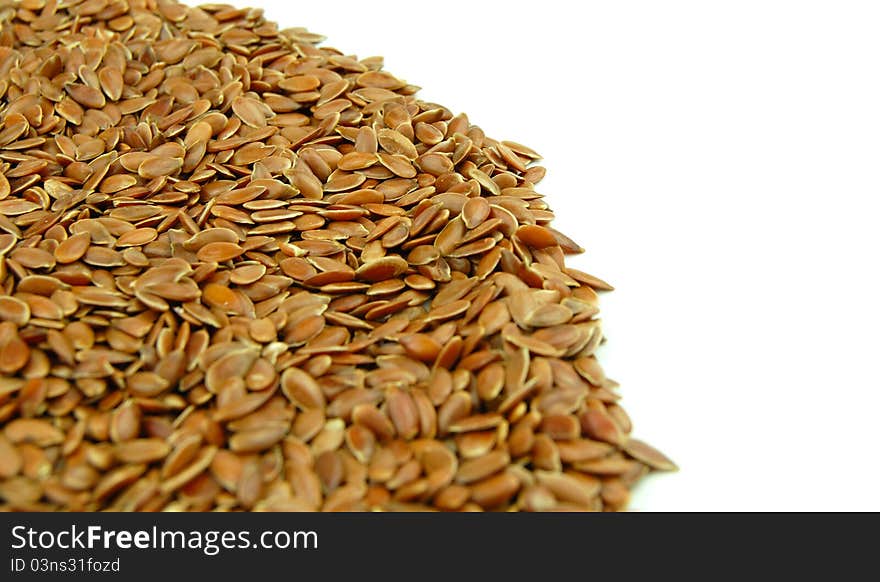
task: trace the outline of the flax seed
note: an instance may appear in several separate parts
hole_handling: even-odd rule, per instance
[[[535,151],[517,142],[492,140],[464,116],[417,98],[414,87],[381,68],[381,60],[345,56],[303,29],[279,29],[258,11],[210,5],[195,9],[170,1],[15,2],[0,12],[0,61],[5,74],[0,99],[0,323],[0,510],[116,510],[624,510],[631,487],[649,470],[675,470],[672,460],[631,435],[632,423],[594,354],[602,339],[597,293],[612,286],[564,263],[564,256],[584,249],[549,225],[554,215],[535,186],[546,174]]]

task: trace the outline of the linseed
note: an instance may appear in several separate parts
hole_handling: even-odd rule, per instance
[[[647,444],[630,437],[631,423],[594,355],[602,339],[597,292],[611,289],[606,282],[564,264],[581,247],[548,225],[554,216],[536,188],[545,172],[537,153],[519,143],[490,139],[464,115],[418,99],[417,88],[385,71],[379,58],[361,59],[319,45],[324,39],[301,28],[280,29],[259,11],[216,4],[190,8],[169,0],[0,0],[0,503],[12,510],[293,510],[617,510],[625,508],[630,489],[649,469],[672,470],[675,464]]]

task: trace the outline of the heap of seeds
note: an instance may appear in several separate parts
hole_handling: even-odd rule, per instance
[[[554,218],[534,186],[545,175],[533,150],[516,143],[490,139],[465,116],[416,98],[416,88],[383,71],[380,58],[360,59],[317,45],[322,39],[301,29],[280,30],[258,10],[218,5],[191,8],[166,0],[1,0],[0,7],[0,494],[2,508],[21,510],[616,510],[625,507],[630,487],[649,470],[674,468],[665,456],[629,435],[632,425],[593,354],[601,340],[596,291],[610,288],[600,280],[564,265],[563,255],[583,250],[547,224]]]

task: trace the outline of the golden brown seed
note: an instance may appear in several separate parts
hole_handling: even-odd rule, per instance
[[[211,262],[224,262],[235,258],[243,254],[244,250],[238,244],[225,242],[214,242],[207,244],[200,248],[196,256],[200,261]]]
[[[570,463],[576,463],[582,461],[592,460],[603,457],[613,451],[613,447],[605,443],[584,439],[573,441],[560,441],[556,443],[560,458],[563,462]]]
[[[505,378],[505,370],[501,363],[492,363],[481,370],[476,379],[476,386],[479,396],[484,400],[493,400],[500,394],[504,386]]]
[[[237,311],[239,306],[239,298],[230,288],[217,284],[212,283],[204,287],[202,291],[202,299],[211,306],[218,308],[224,311]]]
[[[248,285],[257,281],[266,273],[267,269],[263,264],[256,264],[254,265],[245,265],[235,268],[230,274],[230,281],[237,285]]]
[[[98,72],[98,76],[102,90],[112,101],[118,101],[122,94],[125,83],[123,76],[117,69],[110,67],[102,67]]]
[[[91,241],[90,234],[83,232],[71,236],[57,246],[54,252],[54,256],[59,263],[68,264],[76,261],[82,257],[88,249]]]
[[[596,409],[592,409],[581,412],[580,419],[583,432],[593,438],[615,445],[622,445],[625,439],[617,426],[610,417],[606,413]]]
[[[556,245],[556,240],[552,233],[543,227],[536,225],[522,225],[516,232],[517,237],[530,246],[540,249]]]
[[[496,450],[482,456],[467,461],[461,464],[455,478],[457,483],[465,485],[485,478],[499,471],[508,465],[510,461],[510,457],[506,451]]]
[[[16,330],[16,324],[10,321],[5,321],[0,324],[0,372],[7,374],[12,374],[23,368],[28,361],[31,352],[29,346],[19,336]]]
[[[395,433],[395,429],[390,419],[372,404],[361,404],[354,407],[352,411],[352,420],[370,430],[378,439],[383,440],[392,438]]]
[[[464,205],[461,214],[463,222],[468,229],[473,229],[480,225],[489,215],[491,209],[489,204],[484,197],[475,197],[468,200]]]
[[[18,474],[22,467],[23,463],[21,456],[16,447],[4,436],[0,433],[0,478],[5,479],[10,478]]]
[[[229,438],[229,445],[232,450],[238,452],[256,452],[265,450],[278,442],[288,434],[289,426],[279,423],[277,424],[271,424],[263,427],[236,433]]]
[[[584,250],[550,225],[554,214],[534,186],[546,174],[534,149],[488,137],[466,117],[418,98],[415,87],[381,69],[381,58],[362,59],[314,45],[320,38],[301,29],[280,30],[257,11],[214,5],[194,9],[178,3],[24,0],[3,12],[0,94],[0,453],[0,498],[9,510],[219,511],[238,510],[624,510],[632,486],[649,470],[675,470],[671,459],[631,437],[632,423],[594,354],[602,341],[598,293],[612,286],[564,263],[565,255]]]
[[[64,433],[47,420],[39,419],[28,419],[21,418],[10,421],[4,428],[3,432],[6,438],[12,443],[31,443],[41,447],[45,447],[60,444],[64,438]]]
[[[9,296],[0,296],[0,321],[7,321],[13,323],[18,326],[25,326],[29,320],[31,315],[31,311],[28,303],[17,298]]]
[[[358,279],[374,282],[395,278],[405,273],[408,267],[407,262],[401,258],[396,256],[387,256],[368,263],[357,269],[355,274]]]
[[[294,92],[304,92],[311,91],[319,87],[321,83],[320,79],[312,75],[299,75],[287,78],[279,82],[279,87],[287,91]]]
[[[540,428],[540,431],[546,434],[551,438],[555,440],[571,440],[579,437],[581,429],[579,420],[574,415],[548,415],[543,418]]]
[[[505,503],[515,495],[520,486],[520,480],[510,472],[504,472],[474,484],[471,488],[471,499],[479,505],[486,508],[494,508]]]
[[[163,458],[170,452],[170,448],[165,440],[153,438],[139,439],[130,440],[117,444],[114,449],[114,453],[118,460],[124,463],[146,463],[159,460]]]
[[[434,499],[434,504],[440,509],[447,511],[455,511],[459,509],[466,503],[471,493],[469,488],[459,485],[451,485],[438,492]]]
[[[395,387],[391,387],[386,392],[385,396],[388,407],[388,415],[395,427],[398,436],[408,440],[412,438],[419,432],[419,419],[418,410],[410,394]]]
[[[400,343],[404,348],[409,356],[424,362],[430,362],[434,361],[442,348],[442,345],[429,335],[425,334],[413,334],[404,336],[399,339]]]
[[[297,368],[291,367],[284,371],[281,378],[281,389],[291,402],[303,409],[323,409],[325,405],[325,398],[317,382],[307,373]]]
[[[347,171],[352,171],[367,168],[378,162],[379,160],[375,153],[367,153],[354,151],[347,154],[342,157],[338,164],[339,169]]]
[[[542,471],[537,471],[536,476],[539,483],[547,488],[558,500],[567,501],[585,507],[589,507],[594,497],[600,493],[601,483],[598,479],[585,475],[576,476],[565,473],[561,473]]]
[[[27,247],[17,249],[10,253],[10,257],[25,267],[31,269],[46,269],[54,267],[56,261],[53,255],[47,251],[39,248]]]
[[[535,467],[551,471],[561,471],[562,465],[558,448],[554,441],[548,436],[544,434],[536,434],[531,451],[532,457],[532,461]]]
[[[533,485],[526,488],[522,493],[520,498],[523,508],[528,511],[536,512],[552,510],[557,505],[557,501],[552,492],[547,488],[541,485]]]
[[[118,442],[125,441],[136,437],[140,433],[141,415],[141,410],[133,401],[128,400],[114,410],[111,416],[109,431],[109,435],[113,441]]]
[[[153,228],[139,228],[124,233],[117,239],[116,244],[117,247],[140,246],[151,242],[157,238],[158,232]]]
[[[345,442],[351,452],[360,463],[368,464],[375,448],[375,438],[372,431],[362,425],[354,424],[346,429],[345,436]]]
[[[646,464],[655,469],[665,471],[673,471],[677,470],[676,464],[663,454],[643,441],[635,439],[628,439],[624,447],[625,451],[634,458]]]
[[[86,85],[76,84],[71,84],[66,87],[68,94],[77,102],[86,107],[97,109],[103,107],[106,102],[104,95],[97,89]]]
[[[277,338],[277,331],[274,323],[270,319],[264,318],[262,319],[254,320],[249,325],[249,331],[252,338],[256,341],[263,343],[267,343]]]
[[[157,157],[149,158],[141,163],[138,167],[138,173],[142,178],[149,179],[158,178],[164,176],[169,176],[177,172],[182,167],[183,163],[182,159],[169,157]]]
[[[232,110],[244,123],[252,127],[258,128],[265,127],[267,123],[266,118],[266,114],[260,102],[249,98],[239,97],[232,101]]]
[[[148,397],[156,396],[167,389],[170,385],[168,381],[159,375],[152,372],[139,372],[130,376],[127,383],[128,389],[134,394],[139,396]]]

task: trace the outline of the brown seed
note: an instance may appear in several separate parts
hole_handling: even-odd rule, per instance
[[[0,296],[0,321],[7,321],[13,323],[19,327],[27,324],[31,315],[31,311],[29,305],[25,302],[17,298],[9,296]]]
[[[600,459],[579,462],[574,465],[575,469],[583,473],[588,473],[593,475],[608,476],[621,476],[630,473],[634,470],[639,470],[645,467],[638,462],[618,457],[608,457]]]
[[[251,430],[236,433],[229,438],[229,445],[232,450],[238,452],[256,452],[265,450],[278,442],[288,434],[289,426],[282,424],[273,424]]]
[[[226,242],[214,242],[207,244],[200,248],[197,254],[197,258],[201,261],[208,262],[224,262],[236,258],[245,252],[238,244]]]
[[[160,473],[163,479],[167,479],[172,476],[176,475],[185,469],[196,456],[200,449],[203,440],[201,434],[185,434],[180,436],[175,441],[172,450],[167,457],[164,462]],[[169,433],[172,427],[168,427]]]
[[[257,350],[250,347],[242,347],[227,350],[208,366],[204,380],[205,386],[208,390],[218,394],[232,382],[240,381],[252,366],[258,355]]]
[[[380,129],[377,134],[379,145],[389,153],[401,155],[408,159],[413,160],[418,157],[418,153],[412,142],[401,133],[392,129]]]
[[[291,402],[303,409],[315,408],[316,409],[322,409],[325,405],[325,398],[317,382],[309,375],[300,369],[291,367],[285,370],[281,378],[281,384],[282,390]]]
[[[138,167],[138,174],[143,178],[148,179],[152,179],[171,175],[178,171],[182,167],[183,162],[180,158],[162,157],[151,157],[142,162]]]
[[[361,404],[354,407],[352,411],[352,419],[354,423],[359,424],[370,430],[379,440],[389,439],[393,437],[395,433],[395,429],[390,419],[372,404]]]
[[[434,499],[434,503],[439,509],[447,511],[455,511],[459,509],[466,503],[470,496],[470,490],[466,487],[458,485],[451,485],[438,492]]]
[[[420,168],[425,172],[435,176],[439,176],[452,171],[454,168],[452,161],[448,156],[440,153],[428,153],[418,158],[417,163]]]
[[[0,375],[0,496],[10,510],[212,511],[243,510],[624,510],[631,488],[650,469],[673,470],[673,461],[631,435],[632,423],[595,355],[602,336],[597,292],[613,289],[599,278],[565,265],[565,255],[584,250],[550,225],[554,215],[535,186],[545,175],[537,153],[519,143],[492,139],[466,117],[418,98],[415,87],[381,69],[381,61],[316,46],[321,38],[302,29],[281,30],[258,11],[215,5],[192,8],[176,3],[24,0],[3,12],[0,97]]]
[[[537,434],[534,438],[532,449],[532,461],[535,467],[549,471],[557,471],[561,470],[562,466],[559,450],[555,442],[548,436],[544,434]]]
[[[98,267],[118,267],[126,264],[120,253],[112,249],[99,246],[91,246],[87,251],[83,259],[84,262],[90,265]]]
[[[22,468],[23,462],[20,454],[17,449],[7,438],[0,434],[0,478],[7,479],[17,475]]]
[[[23,368],[28,361],[31,352],[29,346],[20,338],[15,330],[16,324],[10,321],[5,321],[0,324],[0,372],[7,374],[12,374]],[[11,326],[12,331],[8,331]]]
[[[114,410],[110,420],[109,435],[114,442],[119,442],[128,440],[136,437],[140,433],[141,413],[140,408],[133,401],[128,400]]]
[[[471,499],[479,505],[486,508],[494,508],[505,503],[516,494],[520,486],[520,480],[510,472],[504,472],[474,484],[471,488]]]
[[[478,197],[468,199],[463,208],[461,214],[463,222],[468,229],[473,229],[480,225],[489,215],[491,209],[489,204],[484,197]]]
[[[539,430],[555,440],[571,440],[579,437],[581,429],[580,423],[576,417],[572,415],[563,415],[548,415],[543,418]]]
[[[237,311],[239,304],[239,298],[232,290],[227,287],[217,284],[212,283],[203,288],[202,293],[203,300],[210,305],[226,311]]]
[[[504,421],[503,417],[496,413],[488,413],[484,414],[480,414],[461,419],[451,424],[448,428],[449,432],[455,433],[460,432],[465,432],[485,430],[497,427]]]
[[[501,195],[500,187],[485,173],[480,170],[475,169],[470,171],[470,177],[477,181],[480,186],[492,195],[497,196]]]
[[[379,159],[375,153],[367,153],[354,151],[344,155],[339,161],[338,165],[339,169],[347,171],[352,171],[364,169],[378,163]]]
[[[26,247],[16,249],[10,253],[10,257],[25,267],[31,269],[45,269],[54,267],[55,263],[55,259],[53,255],[47,251],[39,248]]]
[[[345,431],[345,442],[349,449],[358,461],[364,464],[368,464],[375,448],[375,437],[369,429],[359,424],[353,424]]]
[[[154,461],[161,460],[170,452],[170,448],[164,440],[153,438],[139,439],[130,440],[117,444],[114,449],[114,453],[118,460],[124,463],[148,463]]]
[[[267,270],[266,266],[261,264],[255,264],[253,265],[242,265],[233,270],[230,274],[230,281],[237,285],[249,285],[259,280],[262,276],[266,274]]]
[[[358,279],[374,282],[395,278],[405,273],[408,267],[407,262],[400,257],[392,256],[387,256],[368,263],[357,269],[355,274]]]
[[[239,97],[232,101],[232,109],[239,118],[246,124],[252,127],[257,128],[265,127],[267,123],[266,118],[266,114],[264,107],[260,102],[249,98]]]
[[[117,247],[140,246],[151,242],[157,238],[158,232],[153,228],[139,228],[124,233],[117,239],[116,244]]]
[[[607,414],[597,409],[592,409],[581,412],[580,419],[582,429],[585,433],[595,439],[619,446],[624,443],[624,437],[617,426]]]
[[[533,485],[524,489],[519,500],[525,510],[534,512],[549,511],[555,508],[557,504],[557,500],[549,489],[541,485]]]
[[[284,79],[279,83],[279,87],[287,91],[299,93],[304,92],[311,91],[318,88],[322,83],[318,77],[311,75],[298,75]]]
[[[138,372],[129,377],[127,384],[132,393],[139,396],[148,397],[156,396],[169,388],[169,382],[157,374],[150,372]]]
[[[646,464],[655,469],[665,471],[673,471],[677,470],[676,464],[667,457],[657,450],[644,442],[636,439],[628,439],[624,447],[625,451],[634,458]]]
[[[125,84],[123,76],[117,69],[110,67],[102,67],[98,72],[98,76],[102,90],[112,101],[118,101],[122,94]]]
[[[395,427],[398,436],[408,440],[412,438],[419,432],[419,421],[418,410],[411,396],[407,392],[391,386],[386,392],[386,401],[388,405],[388,415]]]
[[[442,345],[429,335],[423,334],[411,334],[398,339],[408,355],[418,360],[425,362],[433,362],[441,350]]]
[[[589,507],[594,497],[600,493],[601,484],[598,479],[582,476],[578,478],[569,474],[538,471],[536,475],[538,482],[549,489],[557,499],[570,502],[580,506]]]
[[[505,378],[505,371],[503,366],[499,363],[494,363],[483,368],[477,376],[476,382],[478,395],[484,400],[493,400],[500,394],[504,386]]]
[[[605,456],[614,450],[613,447],[605,443],[583,439],[574,441],[560,441],[556,443],[560,458],[563,462],[570,463],[575,463],[600,458]]]
[[[573,315],[570,309],[562,305],[554,304],[546,304],[536,308],[525,318],[524,323],[532,327],[552,327],[564,325],[569,322]]]
[[[277,331],[274,323],[270,320],[266,318],[255,320],[249,324],[249,331],[252,338],[256,341],[263,343],[267,343],[277,338]]]
[[[380,152],[377,156],[380,163],[383,166],[393,174],[402,178],[412,178],[417,175],[417,171],[406,157],[401,155],[391,155]]]
[[[534,225],[522,225],[516,232],[516,236],[529,245],[535,248],[542,249],[551,246],[556,245],[556,239],[550,231],[540,226]]]
[[[76,261],[82,257],[89,248],[92,239],[88,233],[82,232],[71,236],[57,246],[54,252],[54,256],[59,263],[68,264]]]
[[[467,461],[461,464],[455,478],[457,483],[464,485],[483,479],[501,470],[510,463],[510,457],[506,451],[496,450],[482,456]]]
[[[6,438],[11,442],[16,444],[23,443],[31,443],[41,447],[45,447],[60,444],[64,439],[64,433],[59,429],[46,420],[38,419],[28,419],[20,418],[10,421],[5,427],[3,432]]]
[[[184,469],[177,473],[172,477],[165,480],[160,484],[160,490],[167,493],[174,491],[178,489],[195,478],[209,467],[217,450],[213,445],[202,449],[188,466]]]
[[[607,478],[603,480],[601,496],[606,508],[614,510],[623,510],[627,505],[629,498],[629,491],[625,483],[620,478]]]
[[[66,86],[66,90],[71,97],[80,104],[86,107],[97,109],[103,108],[106,102],[104,95],[97,89],[86,85],[76,84],[71,84]]]
[[[11,188],[7,179],[1,172],[0,174],[0,200],[2,200],[9,196],[11,192]]]

